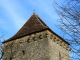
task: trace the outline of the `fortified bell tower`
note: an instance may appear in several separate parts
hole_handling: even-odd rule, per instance
[[[7,40],[3,42],[4,46],[2,47],[3,53],[3,60],[70,60],[69,52],[70,48],[69,47],[69,43],[67,42],[54,32],[38,17],[38,14],[37,16],[34,12],[33,14],[29,19],[17,33],[13,36]]]

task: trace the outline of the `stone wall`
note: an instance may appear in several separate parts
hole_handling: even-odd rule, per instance
[[[29,35],[15,40],[5,43],[2,49],[3,49],[3,60],[59,60],[60,59],[65,60],[69,60],[70,56],[69,58],[69,49],[68,44],[67,44],[56,36],[47,30],[45,31],[40,32],[33,34]]]
[[[55,34],[54,36],[51,32],[48,31],[48,40],[49,44],[48,42],[49,46],[49,50],[50,56],[50,60],[70,60],[69,51],[70,49],[67,43],[62,40],[58,37],[57,38]]]

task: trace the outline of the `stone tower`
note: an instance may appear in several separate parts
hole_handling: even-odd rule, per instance
[[[3,60],[70,60],[69,52],[70,48],[69,47],[69,43],[64,40],[50,29],[34,12],[33,14],[29,19],[23,26],[14,36],[3,42],[4,46],[2,47],[3,53]]]

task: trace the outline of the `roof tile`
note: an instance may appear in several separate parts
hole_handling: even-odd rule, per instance
[[[14,36],[3,42],[7,42],[18,38],[29,34],[43,30],[47,29],[49,27],[38,17],[39,16],[34,13],[30,18],[23,26]]]
[[[39,32],[40,31],[47,30],[47,29],[57,36],[65,42],[69,44],[68,42],[67,42],[62,38],[50,29],[38,16],[38,14],[37,16],[34,12],[33,14],[29,19],[22,27],[16,34],[7,40],[2,43],[4,43],[14,40],[18,38],[20,38],[24,36],[29,35],[33,33]]]

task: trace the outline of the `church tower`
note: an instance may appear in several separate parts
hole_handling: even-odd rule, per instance
[[[29,19],[16,34],[7,40],[2,43],[4,44],[2,48],[3,54],[3,60],[70,60],[69,52],[70,48],[69,47],[69,43],[67,42],[54,32],[38,17],[38,14],[37,16],[34,12],[33,14]]]

